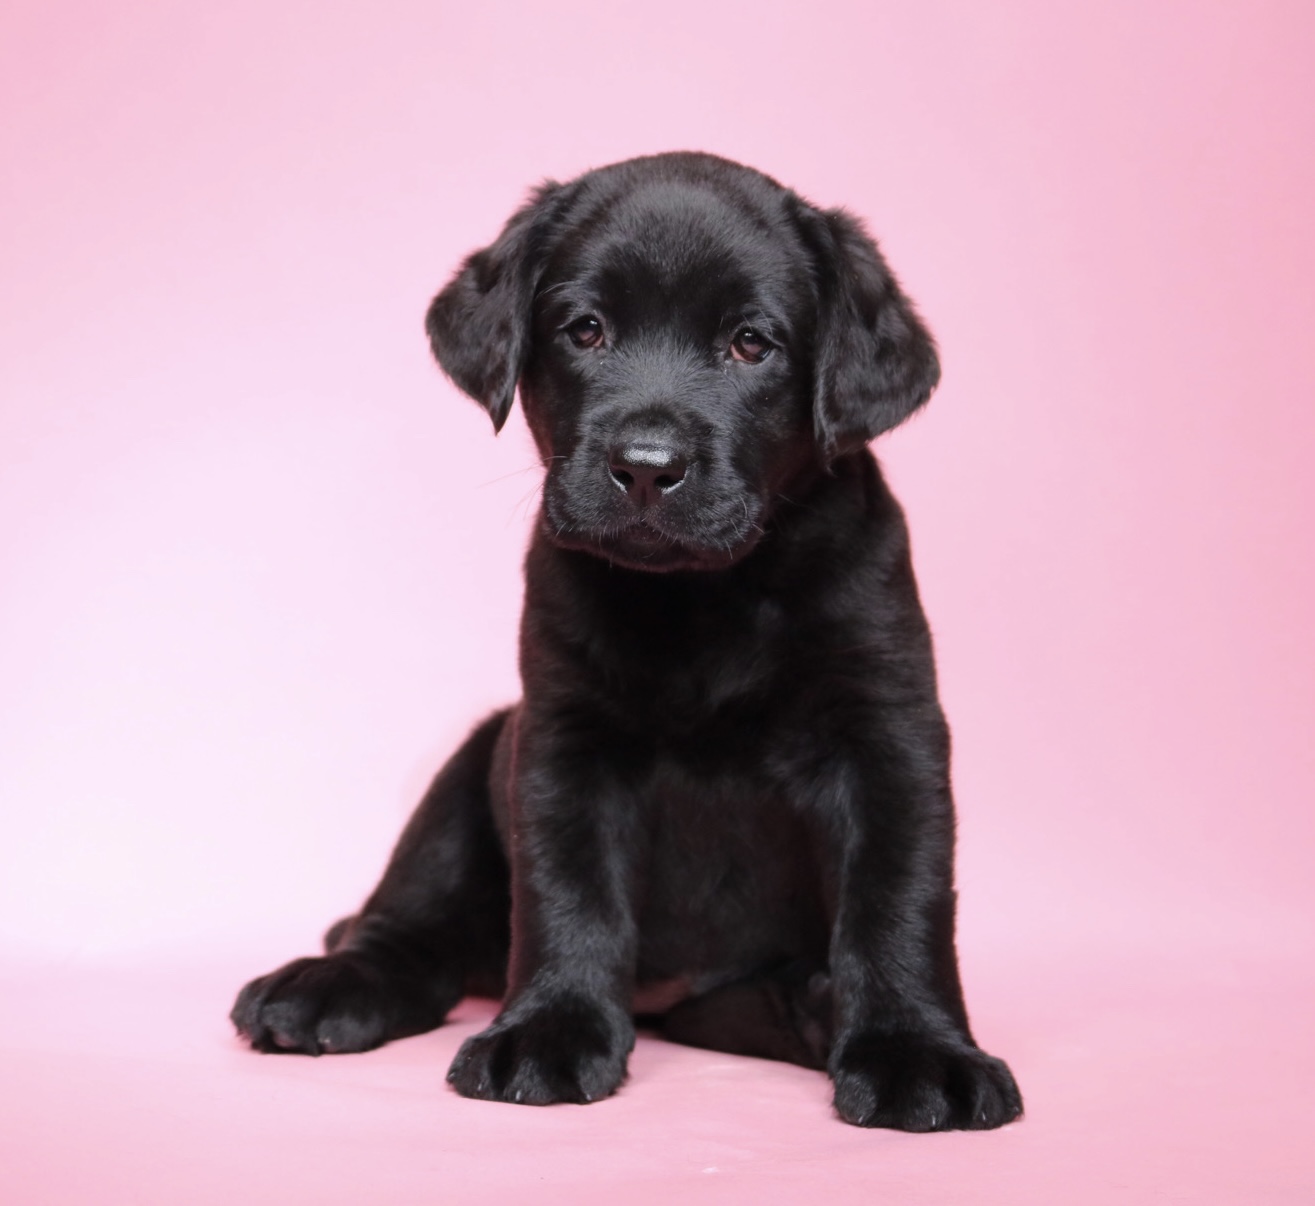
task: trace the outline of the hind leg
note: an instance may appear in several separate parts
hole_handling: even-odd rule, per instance
[[[317,1054],[368,1050],[388,1041],[436,1028],[466,991],[500,993],[507,957],[510,907],[507,863],[497,834],[490,801],[490,781],[496,746],[510,714],[501,711],[481,724],[438,774],[404,830],[383,877],[359,913],[334,925],[326,936],[324,956],[299,959],[245,986],[230,1015],[238,1031],[258,1050]]]
[[[687,1045],[783,1061],[817,1069],[825,1069],[832,1039],[832,997],[829,977],[817,965],[800,960],[711,990],[677,1004],[661,1018],[661,1031],[667,1038]]]

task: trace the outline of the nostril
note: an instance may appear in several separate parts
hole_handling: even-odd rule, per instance
[[[654,483],[661,492],[667,493],[679,486],[684,481],[684,474],[683,469],[679,472],[659,475],[654,479]]]
[[[629,472],[614,466],[609,466],[609,472],[612,479],[624,492],[630,492],[634,485],[634,478]]]

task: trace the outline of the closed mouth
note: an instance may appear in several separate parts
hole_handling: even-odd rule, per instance
[[[637,520],[617,534],[621,543],[640,547],[655,548],[665,546],[674,546],[680,544],[677,540],[643,520]]]
[[[554,544],[562,548],[585,552],[615,565],[652,572],[691,571],[706,571],[726,568],[741,558],[757,542],[751,541],[732,547],[691,543],[665,532],[640,518],[618,530],[588,531],[555,528],[545,517],[544,530]]]

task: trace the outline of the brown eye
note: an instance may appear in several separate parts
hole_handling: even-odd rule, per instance
[[[595,348],[601,345],[603,341],[603,328],[601,323],[595,316],[589,315],[576,320],[566,327],[566,331],[575,346],[581,348]]]
[[[731,344],[731,353],[734,359],[747,364],[758,364],[771,352],[771,345],[761,334],[749,327],[743,327],[735,336]]]

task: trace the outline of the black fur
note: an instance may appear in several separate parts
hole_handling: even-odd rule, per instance
[[[939,378],[934,344],[872,242],[846,213],[819,211],[763,175],[708,155],[674,154],[631,161],[539,189],[491,247],[472,256],[432,304],[426,326],[441,366],[502,425],[517,386],[547,471],[541,521],[528,551],[521,647],[523,702],[483,723],[439,775],[403,835],[381,883],[359,913],[331,930],[324,957],[300,960],[244,988],[232,1015],[240,1031],[261,1051],[359,1051],[439,1024],[464,991],[506,992],[502,1014],[459,1052],[448,1078],[466,1096],[532,1103],[597,1100],[623,1080],[639,1013],[682,1042],[827,1068],[843,1120],[915,1131],[997,1127],[1021,1114],[1021,1098],[1006,1065],[978,1050],[970,1034],[955,961],[949,735],[938,703],[930,638],[913,577],[905,521],[865,444],[924,404]]]

